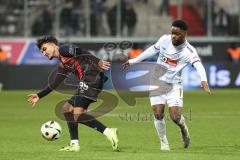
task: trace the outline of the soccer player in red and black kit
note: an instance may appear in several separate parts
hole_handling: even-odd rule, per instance
[[[110,66],[109,62],[99,59],[91,54],[87,51],[72,45],[64,45],[59,47],[57,40],[54,36],[46,36],[37,40],[37,45],[43,55],[47,57],[51,60],[54,58],[58,58],[58,64],[56,72],[53,79],[48,84],[46,88],[36,94],[35,93],[28,95],[28,102],[34,107],[37,102],[42,98],[47,95],[53,90],[57,88],[70,75],[68,74],[73,74],[77,76],[79,81],[76,93],[63,105],[63,110],[65,119],[66,119],[70,134],[71,141],[69,146],[60,149],[60,151],[79,151],[80,147],[78,141],[78,123],[83,124],[91,128],[95,129],[107,137],[107,139],[111,142],[113,150],[116,151],[118,150],[117,128],[108,128],[92,116],[86,113],[88,107],[91,103],[96,102],[98,95],[101,91],[104,83],[107,79],[107,78],[102,71],[104,70],[108,70]],[[83,114],[86,120],[81,120]],[[89,74],[89,70],[96,72]],[[84,64],[88,66],[84,68]]]

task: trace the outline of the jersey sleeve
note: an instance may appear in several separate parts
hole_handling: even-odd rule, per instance
[[[86,63],[90,64],[89,63],[98,67],[98,66],[100,59],[93,55],[88,51],[80,48],[77,48],[76,50],[76,54],[78,58],[78,61],[81,63]]]
[[[44,89],[37,93],[38,97],[41,98],[42,98],[52,92],[52,89],[48,86],[47,85]]]
[[[163,37],[160,37],[158,41],[153,45],[148,48],[142,53],[138,56],[133,59],[131,59],[127,62],[129,62],[129,64],[134,64],[142,61],[160,52],[160,47],[161,43],[165,37],[166,36],[161,36]]]
[[[167,37],[167,35],[164,35],[160,37],[158,41],[154,44],[154,49],[159,52],[161,48],[161,45],[163,42]]]
[[[49,94],[50,93],[60,85],[67,76],[67,72],[62,68],[59,65],[58,67],[50,76],[48,80],[48,84],[44,89],[37,93],[38,97],[41,98]]]
[[[59,48],[59,52],[61,56],[71,58],[78,58],[76,59],[80,62],[78,63],[85,64],[89,64],[96,65],[98,68],[98,64],[100,60],[100,59],[93,55],[88,51],[80,48],[76,46],[70,44],[68,45],[63,45]]]
[[[207,78],[205,69],[200,61],[198,61],[193,64],[193,65],[197,72],[200,77],[201,81],[206,81],[207,83]]]
[[[154,48],[154,45],[153,45],[148,48],[142,53],[138,56],[132,59],[130,59],[128,60],[129,64],[133,64],[138,63],[156,54],[157,53]]]
[[[189,63],[193,66],[194,63],[197,62],[201,62],[201,60],[197,53],[196,49],[194,48],[187,47],[186,50],[187,53],[185,59],[184,58],[185,62]]]
[[[190,46],[187,46],[186,51],[187,53],[185,57],[185,62],[189,63],[190,64],[195,68],[197,72],[200,77],[201,81],[206,81],[207,83],[207,79],[206,72],[201,62],[200,58],[197,53],[196,49]]]

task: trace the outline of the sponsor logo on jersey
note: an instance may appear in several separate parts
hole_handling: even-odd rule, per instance
[[[172,66],[176,66],[177,65],[177,61],[175,60],[173,60],[162,55],[160,55],[160,60],[163,62],[168,64]]]
[[[64,64],[67,60],[67,59],[63,57],[61,57],[61,60]]]

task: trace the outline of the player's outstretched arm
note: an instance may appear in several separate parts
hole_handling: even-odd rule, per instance
[[[130,59],[124,63],[122,65],[123,69],[127,68],[128,66],[133,64],[138,63],[156,54],[157,53],[158,53],[155,48],[153,44],[152,46],[151,46],[148,48],[142,53],[138,56],[132,59]]]
[[[28,101],[32,106],[33,108],[39,100],[39,98],[37,94],[33,93],[31,94],[29,94],[28,97]]]
[[[29,94],[28,97],[28,101],[32,106],[33,108],[39,100],[40,99],[44,97],[53,91],[54,88],[55,90],[66,77],[67,76],[65,72],[67,71],[63,70],[60,66],[54,71],[54,74],[57,74],[53,76],[56,78],[52,81],[50,81],[48,85],[42,90],[36,94],[36,93]]]
[[[201,81],[201,86],[210,96],[211,94],[211,92],[209,86],[207,82],[207,79],[206,72],[201,62],[199,61],[198,61],[193,64],[193,65],[200,77]]]
[[[207,82],[205,81],[201,81],[201,86],[210,96],[211,94],[211,92]]]

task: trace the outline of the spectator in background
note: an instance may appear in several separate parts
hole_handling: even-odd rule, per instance
[[[229,16],[227,12],[222,8],[221,8],[217,14],[216,14],[214,22],[215,32],[216,35],[226,35],[228,34],[229,20]]]
[[[169,0],[162,0],[162,3],[161,3],[159,11],[160,15],[167,15],[168,17],[169,13]]]
[[[132,3],[128,2],[125,2],[123,6],[122,5],[123,9],[123,13],[122,14],[123,18],[122,16],[123,27],[127,27],[127,36],[133,36],[135,31],[135,27],[137,22],[137,15],[133,7]]]
[[[44,32],[46,32],[43,34],[47,35],[50,35],[52,33],[53,25],[53,18],[52,7],[50,6],[46,8],[45,8],[42,14],[42,16],[44,24],[44,30],[45,28]]]
[[[39,36],[44,34],[44,24],[42,20],[42,18],[37,18],[33,24],[32,27],[31,32],[32,30],[32,36]]]
[[[60,25],[63,30],[63,33],[61,33],[65,36],[68,36],[73,35],[74,30],[73,27],[75,23],[76,25],[75,20],[72,14],[73,3],[72,1],[68,1],[62,10],[60,14]]]
[[[52,8],[50,5],[49,7],[45,8],[42,13],[40,17],[36,19],[32,26],[32,35],[34,36],[47,35],[52,34],[53,25],[53,21]]]
[[[103,6],[106,1],[107,0],[92,0],[90,1],[91,7],[91,11],[90,20],[91,24],[90,29],[91,36],[97,36],[99,33],[99,29],[101,28],[102,24],[102,20]]]
[[[8,64],[9,63],[10,55],[6,50],[3,50],[0,46],[0,64]]]
[[[79,35],[84,34],[84,28],[86,24],[85,20],[84,19],[83,8],[84,8],[83,1],[81,0],[71,0],[73,4],[72,12],[71,17],[72,15],[72,21],[73,21],[72,23],[73,33],[75,36]]]
[[[240,36],[240,14],[238,17],[238,33]]]
[[[110,31],[111,36],[116,36],[117,32],[117,5],[115,5],[107,11],[107,20]]]
[[[120,26],[120,34],[123,34],[123,28],[126,27],[127,27],[127,36],[132,36],[134,33],[135,28],[137,21],[137,16],[135,11],[130,1],[128,0],[121,0],[121,6]],[[118,2],[117,4],[112,7],[112,8],[108,10],[107,14],[107,18],[108,24],[110,31],[111,35],[114,36],[117,34],[117,20],[118,6]]]

